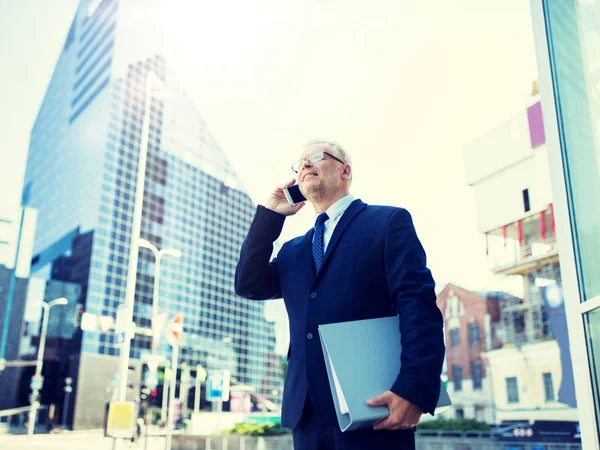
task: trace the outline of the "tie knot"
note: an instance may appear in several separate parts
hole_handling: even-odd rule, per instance
[[[323,213],[318,216],[316,221],[316,225],[323,225],[325,221],[327,221],[329,218],[327,214],[328,213]]]

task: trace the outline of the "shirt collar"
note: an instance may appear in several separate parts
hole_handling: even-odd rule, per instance
[[[330,219],[335,219],[342,215],[345,211],[355,199],[352,195],[348,195],[341,198],[333,204],[325,211]]]

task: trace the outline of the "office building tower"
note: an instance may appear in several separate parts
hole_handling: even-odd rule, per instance
[[[115,318],[120,304],[124,302],[143,114],[148,107],[150,115],[141,236],[157,248],[180,250],[180,259],[167,255],[161,259],[158,310],[184,316],[181,360],[194,368],[200,362],[207,370],[230,369],[234,382],[255,387],[257,397],[279,389],[281,376],[267,363],[275,344],[274,324],[264,319],[264,303],[243,300],[234,294],[233,279],[238,253],[254,212],[254,205],[226,157],[190,99],[178,85],[164,57],[149,50],[143,34],[131,33],[132,15],[122,13],[132,6],[127,0],[81,0],[32,131],[24,187],[29,206],[40,209],[31,271],[38,277],[79,283],[82,288],[80,302],[86,313]],[[68,363],[76,366],[74,386],[74,428],[101,426],[110,383],[117,370],[118,344],[113,328],[105,332],[98,327],[93,331],[81,331],[80,353]],[[141,358],[151,350],[151,322],[156,261],[152,252],[142,247],[139,254],[134,314],[137,329],[131,348],[130,395],[134,395],[143,380]],[[148,74],[154,71],[163,86],[163,98],[154,97],[146,104],[145,87]],[[169,346],[162,342],[157,353],[169,357]]]

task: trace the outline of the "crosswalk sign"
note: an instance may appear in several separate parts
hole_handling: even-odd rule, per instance
[[[209,372],[207,380],[206,395],[206,401],[229,401],[230,373],[229,369],[220,371]]]

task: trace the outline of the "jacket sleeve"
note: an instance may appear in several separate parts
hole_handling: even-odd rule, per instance
[[[386,229],[385,262],[386,277],[390,294],[394,300],[400,323],[402,352],[400,372],[390,391],[418,406],[425,412],[433,415],[438,400],[441,382],[440,378],[445,351],[443,336],[443,317],[436,303],[435,284],[430,271],[426,266],[426,254],[417,236],[410,214],[405,209],[397,209],[390,218]]]
[[[281,298],[282,294],[278,278],[276,258],[270,262],[273,249],[273,242],[279,237],[285,220],[284,216],[259,205],[245,240],[242,246],[235,274],[235,291],[237,295],[248,299],[261,300]]]

